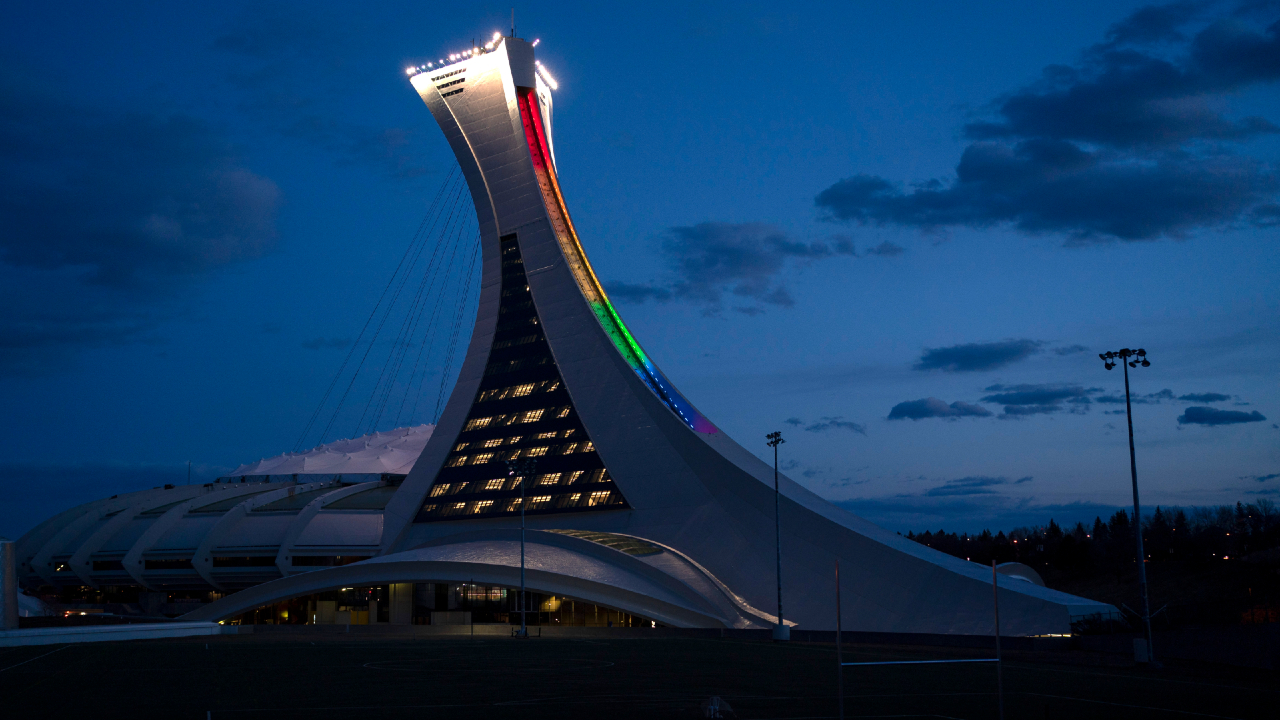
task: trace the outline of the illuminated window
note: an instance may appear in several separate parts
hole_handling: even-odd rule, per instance
[[[423,511],[427,513],[433,513],[439,506],[435,504],[431,504],[424,506]]]
[[[465,71],[466,67],[460,68],[453,71],[435,76],[431,78],[433,82],[437,82],[442,79],[448,77],[459,74]]]
[[[449,484],[442,484],[434,487],[431,491],[430,496],[435,497],[445,494],[448,490],[450,486]]]
[[[426,500],[417,521],[429,522],[509,516],[526,509],[536,513],[603,511],[627,506],[626,500],[612,483],[567,393],[537,316],[525,274],[526,268],[515,233],[499,238],[501,286],[495,337],[490,347],[494,350],[484,368],[482,389],[474,395],[474,408],[465,415],[463,434],[453,441],[454,449],[435,481],[448,489],[430,490],[441,497]],[[538,459],[538,470],[523,477],[508,476],[502,460]],[[434,512],[425,512],[426,503],[443,503]],[[511,497],[527,490],[526,498]],[[443,80],[447,82],[463,77],[459,75]]]

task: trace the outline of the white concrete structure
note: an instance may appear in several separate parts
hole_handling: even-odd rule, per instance
[[[220,620],[272,602],[347,585],[469,582],[518,586],[518,542],[513,533],[523,504],[530,525],[528,583],[532,591],[576,598],[677,626],[767,628],[776,621],[773,469],[706,420],[656,367],[617,315],[591,269],[560,192],[552,144],[552,84],[529,43],[512,36],[462,54],[440,67],[410,68],[411,81],[445,133],[467,180],[479,221],[483,259],[481,298],[467,356],[443,415],[402,483],[384,479],[360,489],[297,479],[214,488],[160,490],[101,502],[50,521],[23,540],[28,572],[53,582],[63,571],[89,583],[103,580],[86,562],[130,544],[121,570],[140,583],[156,587],[169,571],[216,588],[248,587],[187,615],[189,619]],[[850,630],[986,634],[992,632],[992,570],[932,550],[856,517],[783,477],[780,512],[785,618],[807,629],[834,628],[834,564],[842,563],[844,627]],[[1115,609],[1003,574],[999,581],[1002,631],[1022,635],[1069,632],[1071,617]],[[375,558],[341,567],[296,566],[300,553],[368,554]],[[276,557],[273,567],[231,568],[215,559],[255,555]],[[381,492],[385,510],[344,509],[342,501]],[[189,558],[191,570],[150,569],[147,558]],[[516,475],[506,462],[536,462]]]
[[[230,477],[300,474],[308,475],[337,474],[348,476],[363,474],[407,474],[420,455],[433,430],[434,425],[421,425],[382,432],[376,432],[356,438],[324,444],[303,452],[287,453],[240,466],[230,473]]]
[[[0,631],[0,647],[26,646],[91,642],[105,642],[235,634],[239,628],[211,622],[174,622],[170,623],[148,623],[57,628],[46,628]]]

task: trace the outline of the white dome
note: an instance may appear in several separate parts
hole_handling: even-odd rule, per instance
[[[364,435],[356,438],[339,440],[297,453],[287,453],[237,467],[229,476],[245,476],[300,474],[408,474],[425,446],[436,426],[426,424]]]

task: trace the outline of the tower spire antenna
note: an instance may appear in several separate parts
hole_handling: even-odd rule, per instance
[[[511,10],[511,36],[513,39],[516,35],[515,14],[514,7]]]

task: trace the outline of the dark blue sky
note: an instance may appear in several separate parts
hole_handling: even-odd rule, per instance
[[[736,4],[547,4],[517,8],[518,29],[561,83],[555,99],[556,158],[571,210],[595,266],[641,342],[683,392],[722,428],[763,457],[765,432],[783,428],[788,472],[818,492],[894,529],[972,529],[1088,517],[1129,500],[1120,372],[1103,370],[1098,351],[1143,345],[1154,363],[1133,373],[1139,469],[1146,503],[1193,506],[1280,493],[1280,246],[1280,24],[1280,4],[1010,3]],[[368,8],[311,2],[178,7],[170,3],[17,5],[0,10],[0,303],[1,486],[0,534],[16,535],[71,502],[184,479],[188,459],[200,479],[293,447],[455,161],[402,71],[507,28],[507,7],[409,3]],[[351,435],[356,418],[338,417],[333,435]]]

